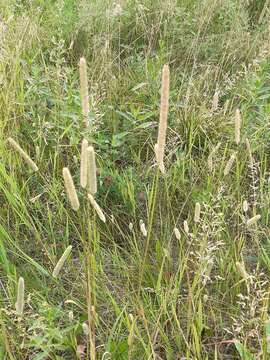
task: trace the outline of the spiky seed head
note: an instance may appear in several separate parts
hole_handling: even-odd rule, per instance
[[[178,228],[176,226],[173,231],[174,231],[174,234],[177,240],[180,240],[181,238],[181,234]]]
[[[219,101],[219,91],[216,91],[213,97],[212,104],[212,110],[214,113],[217,109],[218,111]]]
[[[165,172],[164,163],[164,158],[166,138],[167,127],[167,123],[169,104],[169,68],[168,64],[163,66],[162,75],[161,97],[160,106],[160,117],[158,135],[157,146],[155,146],[155,150],[156,160],[160,170],[163,174]]]
[[[237,145],[240,143],[241,124],[241,114],[239,109],[236,109],[235,118],[235,141]]]
[[[20,277],[18,283],[17,300],[15,305],[16,311],[19,316],[21,316],[23,315],[24,307],[24,295],[25,289],[24,278],[22,277]]]
[[[258,219],[259,221],[261,217],[261,215],[256,215],[254,216],[248,220],[247,221],[247,225],[248,227],[253,225],[257,223]]]
[[[87,151],[88,147],[88,141],[85,139],[83,139],[81,146],[81,154],[80,173],[80,180],[81,186],[82,188],[86,188],[87,184],[88,164],[88,155]]]
[[[80,60],[79,66],[80,78],[80,88],[81,94],[82,110],[84,126],[87,127],[88,125],[89,105],[88,85],[87,74],[87,68],[86,61],[84,57],[83,56]]]
[[[147,232],[146,227],[143,221],[144,220],[140,220],[139,225],[140,223],[140,228],[141,232],[144,237],[147,237]]]
[[[227,176],[230,172],[233,166],[234,162],[236,158],[236,155],[234,154],[232,154],[225,167],[224,172],[224,176]]]
[[[72,250],[72,245],[68,246],[57,263],[53,271],[52,276],[55,278],[57,278],[61,270],[62,269],[65,262],[70,254]]]
[[[9,144],[13,147],[13,149],[17,151],[18,153],[24,160],[32,169],[34,172],[38,171],[38,167],[35,163],[30,157],[20,146],[13,138],[9,137],[7,140]]]
[[[106,222],[106,218],[102,210],[95,200],[93,196],[91,195],[93,194],[88,194],[88,198],[90,202],[97,214],[101,221]]]
[[[66,192],[72,208],[76,211],[78,210],[80,206],[77,194],[72,177],[68,168],[64,166],[63,171],[63,175],[65,186]]]
[[[189,228],[187,220],[186,219],[183,223],[185,233],[188,235],[189,233]]]
[[[73,311],[69,311],[68,316],[69,322],[73,322],[74,318],[74,316]]]
[[[89,334],[89,327],[87,323],[85,322],[82,324],[82,328],[85,335],[88,336]]]
[[[198,223],[200,220],[201,207],[200,203],[197,202],[195,206],[194,221],[196,223]]]
[[[96,165],[94,148],[91,146],[89,146],[87,150],[88,158],[88,180],[87,178],[88,186],[88,192],[93,195],[96,194],[97,190],[97,177],[96,173],[97,173],[96,169]]]
[[[248,280],[249,276],[247,272],[246,273],[245,264],[242,262],[236,262],[236,267],[240,274],[242,278],[246,281]]]
[[[243,205],[243,211],[246,213],[248,210],[249,209],[249,205],[247,201],[245,200],[244,199],[243,203],[242,207]]]

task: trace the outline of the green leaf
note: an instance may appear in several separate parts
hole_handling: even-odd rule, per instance
[[[235,346],[238,352],[241,357],[242,360],[255,360],[255,357],[242,345],[239,341],[235,341]]]

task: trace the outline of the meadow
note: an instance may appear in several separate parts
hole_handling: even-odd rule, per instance
[[[270,360],[270,242],[269,219],[270,195],[270,0],[0,0],[0,332],[0,360],[71,360],[75,359],[106,360]]]

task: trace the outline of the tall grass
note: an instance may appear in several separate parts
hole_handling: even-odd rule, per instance
[[[2,0],[0,26],[0,129],[1,135],[0,194],[0,265],[1,279],[0,358],[7,359],[199,359],[268,359],[269,353],[269,214],[269,85],[269,1],[263,1],[133,1],[100,1],[22,2]]]

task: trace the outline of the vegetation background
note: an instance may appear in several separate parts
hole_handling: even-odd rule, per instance
[[[219,359],[270,359],[269,291],[270,260],[269,223],[270,181],[269,175],[270,55],[269,0],[40,0],[0,0],[0,203],[0,304],[0,359],[27,359],[157,359],[202,360]],[[96,199],[106,215],[105,225],[96,216],[79,184],[80,166],[80,144],[83,137],[95,146],[98,170],[98,191]],[[165,163],[166,175],[160,174],[155,164],[154,152],[159,114],[161,71],[164,64],[169,64],[171,77],[170,102]],[[81,55],[87,59],[90,100],[90,128],[83,131],[82,122],[78,64]],[[74,212],[67,201],[61,168],[69,166],[78,192],[81,210]],[[5,141],[12,136],[39,166],[39,172],[33,172]],[[18,316],[15,310],[19,277],[23,277],[25,284],[25,304],[23,316]],[[71,245],[72,251],[57,279],[51,277],[54,267],[66,248]],[[235,109],[241,112],[241,142],[235,143]],[[195,203],[201,204],[200,220],[194,223]],[[224,170],[232,153],[236,158],[228,174]],[[140,232],[143,221],[148,234]]]

